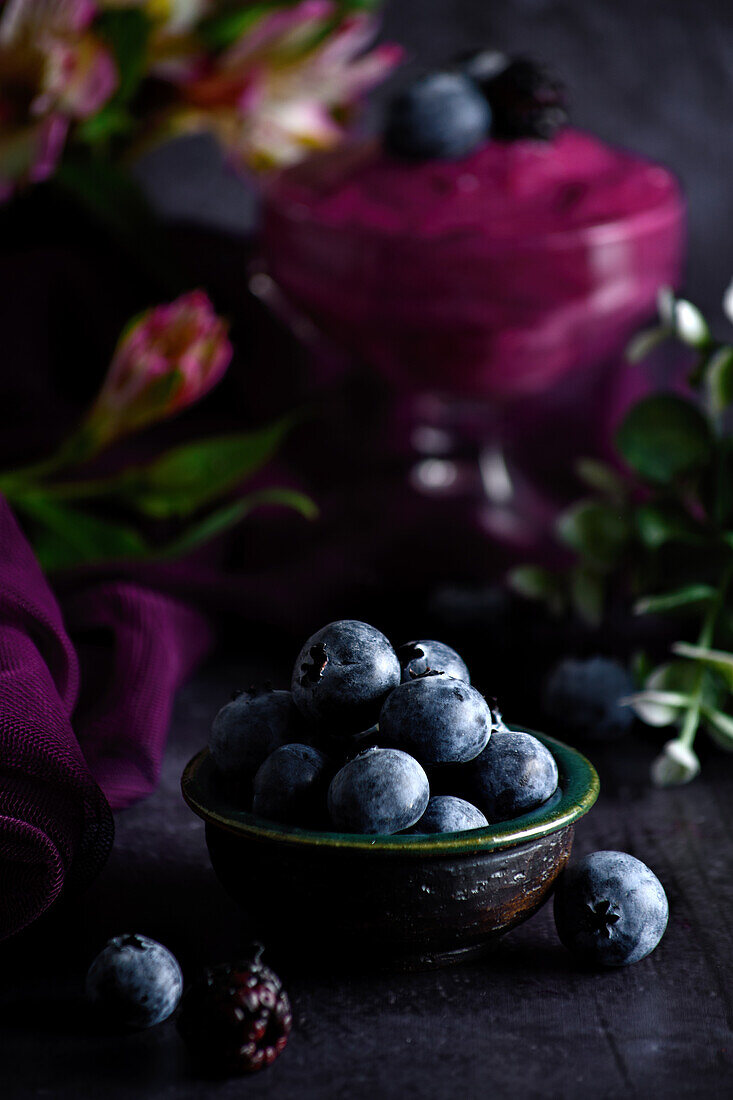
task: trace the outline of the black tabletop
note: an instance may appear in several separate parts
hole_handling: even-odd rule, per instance
[[[638,735],[590,753],[601,773],[602,797],[576,830],[575,855],[606,847],[629,851],[653,867],[668,892],[671,914],[668,930],[658,950],[636,966],[600,974],[579,969],[556,939],[551,904],[507,936],[485,960],[450,969],[410,974],[366,974],[348,970],[330,971],[314,956],[281,971],[294,1005],[295,1028],[286,1051],[273,1067],[252,1078],[211,1083],[193,1078],[172,1019],[148,1031],[120,1036],[99,1031],[81,996],[86,967],[108,936],[126,931],[141,931],[165,942],[178,956],[189,980],[202,965],[235,956],[242,940],[239,914],[210,871],[202,825],[181,800],[179,782],[183,765],[204,740],[213,714],[242,676],[243,663],[215,663],[179,694],[160,789],[148,800],[117,815],[117,841],[109,863],[94,887],[0,950],[0,1060],[3,1097],[103,1098],[113,1100],[149,1095],[174,1100],[197,1097],[339,1098],[552,1097],[728,1097],[733,1095],[733,994],[729,985],[733,960],[733,841],[729,814],[733,798],[733,768],[728,758],[710,756],[700,778],[684,789],[652,791],[646,779],[654,747]],[[266,672],[248,665],[250,679]]]

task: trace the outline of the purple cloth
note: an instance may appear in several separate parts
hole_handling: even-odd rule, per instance
[[[0,939],[18,931],[42,914],[58,897],[64,885],[82,885],[92,878],[106,859],[114,835],[110,807],[119,809],[151,791],[157,782],[173,693],[208,646],[211,632],[201,615],[175,600],[130,582],[91,585],[74,593],[66,610],[69,627],[79,638],[75,649],[57,601],[5,501],[0,498]]]

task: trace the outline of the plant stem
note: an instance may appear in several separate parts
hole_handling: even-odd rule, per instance
[[[685,715],[677,740],[688,747],[692,747],[699,726],[703,696],[705,669],[701,664],[696,673],[695,685],[691,694],[691,703]],[[697,641],[697,646],[709,649],[713,640],[717,617],[720,612],[728,586],[733,576],[733,563],[725,569],[715,598],[711,603],[705,615]]]

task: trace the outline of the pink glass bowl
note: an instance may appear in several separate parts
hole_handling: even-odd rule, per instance
[[[629,153],[609,147],[590,135],[568,129],[549,142],[488,143],[462,161],[403,164],[386,157],[375,143],[365,143],[315,158],[274,178],[265,194],[262,245],[267,270],[288,300],[340,347],[380,370],[396,387],[454,395],[505,399],[543,391],[570,372],[614,357],[652,309],[659,285],[679,283],[684,243],[684,204],[676,179],[665,169]]]

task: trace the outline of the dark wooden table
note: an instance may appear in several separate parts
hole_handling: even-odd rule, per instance
[[[118,1100],[144,1096],[181,1100],[195,1097],[344,1098],[526,1098],[733,1097],[733,834],[733,761],[720,755],[707,759],[702,778],[678,791],[652,791],[645,781],[654,746],[634,737],[593,754],[602,777],[601,800],[577,830],[576,854],[602,848],[621,848],[645,860],[657,872],[669,895],[672,918],[660,948],[644,962],[624,970],[597,974],[578,969],[556,939],[550,905],[505,939],[487,960],[454,969],[394,976],[326,972],[317,958],[304,959],[302,972],[282,971],[294,1004],[296,1025],[289,1047],[275,1066],[254,1078],[213,1084],[192,1078],[172,1020],[144,1032],[119,1037],[97,1031],[81,997],[86,966],[108,936],[133,929],[159,938],[176,952],[189,979],[200,966],[235,955],[241,938],[238,914],[210,871],[201,824],[182,803],[178,783],[183,764],[204,739],[212,716],[234,682],[242,681],[242,665],[212,667],[180,693],[160,788],[149,800],[117,816],[117,845],[101,878],[86,895],[0,950],[0,1094],[4,1100],[35,1097]],[[252,678],[266,670],[247,668]]]

